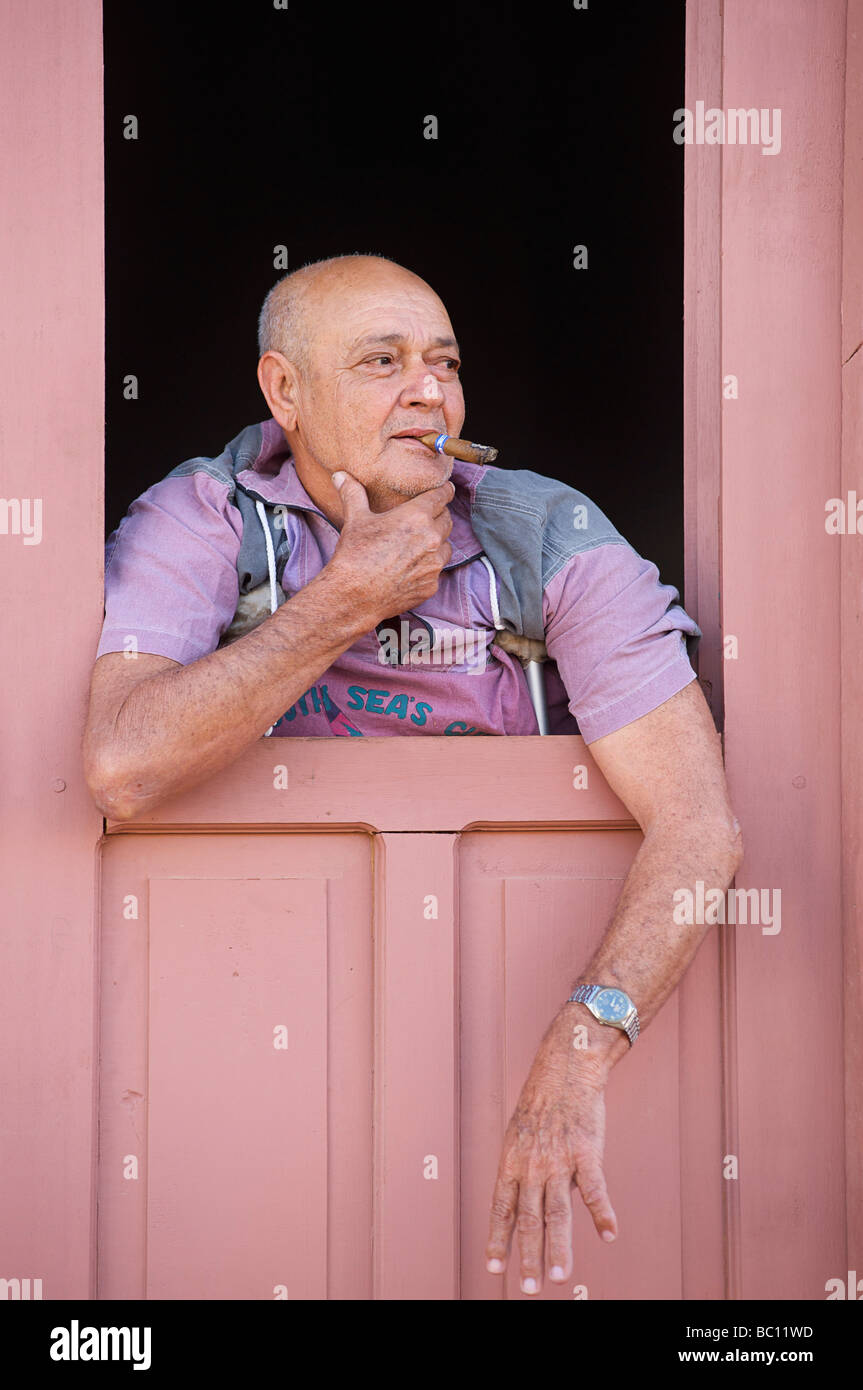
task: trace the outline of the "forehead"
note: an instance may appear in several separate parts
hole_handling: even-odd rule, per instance
[[[346,351],[377,335],[391,337],[398,335],[410,339],[429,339],[433,337],[453,337],[452,325],[444,305],[433,291],[422,283],[404,280],[335,287],[310,314],[311,326],[316,336],[337,350]]]

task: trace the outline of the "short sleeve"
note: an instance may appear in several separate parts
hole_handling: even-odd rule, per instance
[[[636,720],[673,696],[697,677],[687,654],[687,639],[694,650],[702,631],[680,604],[677,588],[660,582],[657,566],[642,557],[624,540],[599,545],[573,556],[546,587],[543,598],[546,646],[566,688],[571,712],[588,744]]]
[[[96,656],[127,649],[132,636],[139,651],[164,656],[186,665],[214,650],[235,613],[239,595],[237,561],[242,535],[242,517],[228,498],[228,486],[204,472],[162,479],[135,500],[106,544],[105,591],[105,617]]]

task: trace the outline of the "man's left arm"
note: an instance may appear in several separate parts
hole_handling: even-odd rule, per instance
[[[729,801],[719,735],[697,680],[645,715],[588,745],[607,782],[636,818],[645,836],[626,878],[612,921],[598,950],[573,982],[560,981],[564,1000],[578,984],[602,984],[623,989],[636,1004],[641,1029],[648,1025],[685,973],[708,928],[673,923],[674,890],[694,887],[697,880],[725,892],[743,859],[742,835]],[[564,1003],[543,1038],[507,1129],[493,1196],[486,1256],[490,1273],[503,1273],[513,1232],[519,1247],[521,1288],[527,1294],[540,1291],[546,1260],[554,1282],[563,1282],[571,1276],[572,1184],[574,1180],[603,1240],[614,1240],[618,1230],[603,1171],[605,1114],[604,1089],[612,1067],[631,1049],[627,1036],[620,1029],[599,1023],[582,1003]],[[584,1047],[573,1047],[574,1028],[582,1024]]]

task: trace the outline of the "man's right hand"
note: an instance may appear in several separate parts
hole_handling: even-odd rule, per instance
[[[338,582],[353,606],[370,614],[369,630],[379,622],[413,608],[436,593],[442,568],[452,556],[452,547],[448,539],[453,524],[448,505],[456,492],[453,483],[449,480],[382,513],[371,512],[364,486],[353,476],[345,473],[340,492],[344,516],[339,542],[327,569]]]

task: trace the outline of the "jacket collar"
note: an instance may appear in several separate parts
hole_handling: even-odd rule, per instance
[[[236,481],[251,495],[271,504],[279,504],[314,513],[329,521],[309,496],[298,476],[288,444],[277,421],[271,417],[261,423],[261,447],[253,463],[236,474]],[[469,519],[477,485],[486,471],[485,466],[454,460],[451,478],[456,490],[449,507],[454,522],[449,538],[453,554],[444,568],[448,569],[484,553],[473,531]]]

